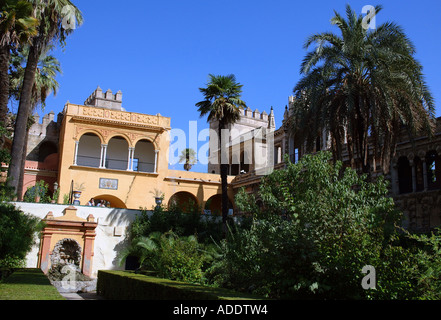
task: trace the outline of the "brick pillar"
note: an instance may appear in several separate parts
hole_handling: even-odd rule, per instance
[[[96,235],[95,231],[96,225],[94,222],[94,217],[91,215],[88,216],[88,222],[84,223],[86,230],[84,236],[84,244],[82,264],[82,273],[90,278],[92,275],[92,267],[94,252],[94,242]]]
[[[39,261],[39,266],[44,273],[47,274],[49,270],[50,258],[50,249],[52,234],[50,233],[44,233],[42,237],[42,243],[40,248]]]
[[[50,249],[52,237],[52,232],[49,232],[46,228],[42,233],[42,237],[40,246],[40,250],[38,258],[38,267],[46,274],[47,274],[49,270],[50,260],[50,253],[51,255]],[[45,220],[53,220],[53,213],[49,212],[46,217]]]

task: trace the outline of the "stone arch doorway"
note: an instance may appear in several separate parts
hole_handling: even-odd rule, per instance
[[[38,257],[38,266],[46,275],[54,263],[68,262],[80,267],[80,272],[89,277],[92,275],[92,269],[94,252],[95,230],[98,225],[95,221],[94,215],[89,215],[86,220],[77,216],[77,209],[74,207],[68,207],[63,211],[64,215],[56,218],[52,212],[48,213],[44,220],[45,226],[41,233],[40,246]]]
[[[213,215],[217,215],[221,216],[222,214],[222,195],[220,194],[216,194],[208,199],[205,204],[204,209],[206,210],[205,212]],[[233,209],[233,205],[231,201],[229,199],[228,202],[228,207],[229,209]]]
[[[38,162],[45,162],[46,158],[51,155],[59,153],[58,152],[58,148],[56,144],[54,142],[50,141],[45,141],[39,146],[38,155]]]
[[[178,192],[173,195],[170,199],[168,203],[168,208],[171,209],[178,209],[183,211],[184,212],[193,212],[193,210],[198,210],[198,206],[199,206],[197,198],[192,194],[188,192],[182,191],[183,192]]]
[[[108,207],[113,208],[123,209],[127,209],[127,207],[125,203],[120,199],[114,196],[110,195],[99,195],[93,198],[96,206],[100,200],[101,201],[101,203],[107,204],[103,206],[106,207],[108,203]]]

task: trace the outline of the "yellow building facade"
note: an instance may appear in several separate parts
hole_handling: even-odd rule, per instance
[[[63,202],[64,197],[81,190],[80,205],[87,205],[90,199],[94,199],[94,204],[101,203],[116,208],[138,209],[145,208],[149,210],[156,206],[155,196],[163,195],[163,204],[168,205],[174,202],[178,204],[191,200],[200,208],[220,213],[220,200],[221,188],[220,175],[174,170],[168,169],[171,119],[160,115],[151,115],[128,112],[122,108],[118,96],[107,92],[103,94],[98,88],[88,100],[82,105],[67,103],[62,113],[62,118],[59,130],[58,156],[59,160],[58,171],[59,204]],[[233,194],[230,190],[229,198],[233,209]],[[230,183],[235,177],[229,177]]]

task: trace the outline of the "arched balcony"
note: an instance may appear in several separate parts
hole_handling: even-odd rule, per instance
[[[79,141],[76,142],[76,152],[74,161],[74,165],[97,168],[100,167],[101,161],[100,150],[101,152],[101,140],[96,134],[90,133],[86,133],[81,137]]]
[[[107,149],[105,160],[104,168],[108,169],[119,170],[129,170],[129,160],[128,156],[129,144],[125,138],[120,136],[116,136],[111,139],[108,144]]]
[[[399,194],[441,189],[441,158],[436,151],[432,150],[425,153],[420,151],[419,156],[402,156],[398,159],[396,168],[398,177],[397,178]]]
[[[138,141],[135,147],[131,147],[126,138],[122,136],[115,136],[111,138],[107,144],[102,143],[100,137],[93,133],[86,133],[76,143],[74,161],[74,165],[95,168],[115,170],[122,170],[149,173],[157,173],[158,152],[153,143],[145,139]]]
[[[141,140],[136,144],[134,152],[133,163],[133,171],[144,172],[156,172],[156,153],[154,145],[150,141],[146,140]]]

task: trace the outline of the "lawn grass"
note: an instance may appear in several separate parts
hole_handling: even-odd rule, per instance
[[[2,283],[0,283],[0,300],[65,300],[54,286],[52,286],[49,280],[43,272],[39,269],[18,269]]]
[[[177,281],[168,280],[141,274],[137,274],[129,271],[100,270],[98,273],[98,282],[97,289],[99,294],[103,296],[108,300],[263,300],[263,298],[255,295],[240,293],[225,289],[219,288],[208,287],[200,285]]]

